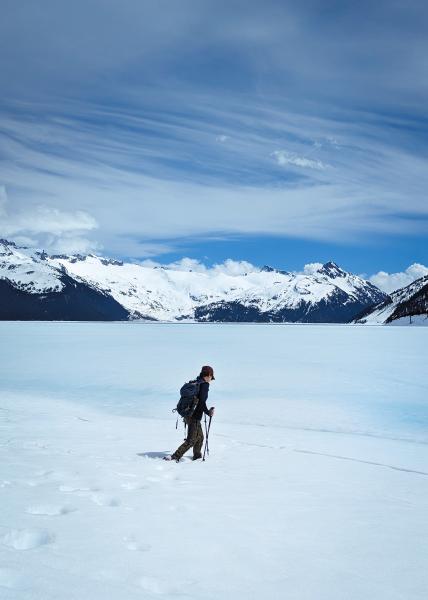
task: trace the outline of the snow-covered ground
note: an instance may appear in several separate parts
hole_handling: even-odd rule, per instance
[[[391,325],[396,326],[416,326],[414,325],[421,326],[428,326],[428,315],[422,314],[420,315],[415,315],[403,317],[392,321]]]
[[[428,580],[426,499],[428,495],[428,426],[427,341],[425,328],[292,325],[218,325],[111,323],[1,323],[0,328],[0,440],[2,455],[0,466],[0,599],[5,600],[125,600],[160,598],[203,600],[225,598],[279,600],[425,600]],[[165,463],[160,456],[176,447],[183,437],[170,410],[176,404],[178,388],[204,364],[213,364],[217,378],[210,390],[209,404],[217,406],[210,439],[211,454],[206,462]]]

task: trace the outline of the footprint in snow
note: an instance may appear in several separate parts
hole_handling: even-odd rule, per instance
[[[52,470],[41,469],[35,472],[35,476],[40,477],[47,477],[53,474],[55,472]]]
[[[43,516],[56,516],[65,515],[70,513],[76,510],[76,509],[70,506],[62,505],[38,505],[36,506],[31,506],[27,508],[26,512],[29,514]]]
[[[40,486],[45,485],[50,482],[55,482],[63,480],[67,478],[67,474],[50,470],[40,470],[34,473],[33,477],[26,479],[20,480],[17,482],[31,487],[36,487]]]
[[[54,541],[54,536],[49,531],[42,529],[24,529],[20,530],[12,530],[4,536],[3,535],[2,541],[4,545],[17,550],[26,550],[31,549],[50,543]]]
[[[74,479],[73,474],[65,471],[55,470],[40,469],[34,473],[34,476],[38,478],[46,481],[55,482],[60,482],[66,480]]]
[[[91,498],[92,498],[93,502],[99,505],[99,506],[116,507],[120,506],[121,503],[119,499],[113,496],[111,496],[107,494],[100,493],[98,494],[93,494]]]

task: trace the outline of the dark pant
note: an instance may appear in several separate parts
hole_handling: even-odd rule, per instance
[[[187,436],[185,440],[174,453],[172,456],[173,459],[178,460],[191,448],[193,447],[193,458],[200,458],[202,454],[201,453],[204,437],[200,421],[196,419],[191,418],[186,420],[186,424],[188,428]]]

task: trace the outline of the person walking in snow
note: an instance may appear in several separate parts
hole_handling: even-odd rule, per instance
[[[214,415],[214,406],[208,409],[206,404],[208,397],[210,381],[215,380],[213,368],[207,365],[202,367],[199,375],[196,380],[199,387],[199,391],[197,397],[197,402],[192,414],[184,419],[188,429],[186,438],[184,441],[171,456],[165,457],[165,460],[175,460],[177,463],[187,451],[193,448],[193,460],[197,460],[202,458],[202,449],[204,438],[201,422],[203,414],[207,415],[211,417]]]

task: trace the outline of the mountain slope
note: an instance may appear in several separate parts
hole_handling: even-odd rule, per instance
[[[365,310],[355,319],[355,323],[364,324],[388,324],[407,317],[410,322],[410,316],[428,316],[428,276],[424,276],[405,287],[391,293],[388,299],[371,308]]]
[[[0,320],[86,320],[90,321],[107,320],[124,320],[128,318],[128,312],[109,295],[75,278],[70,277],[65,271],[54,267],[46,262],[44,255],[29,255],[12,243],[0,240]]]
[[[339,268],[335,263],[327,263],[313,274],[290,273],[267,267],[238,275],[227,273],[215,268],[202,271],[183,270],[159,267],[150,267],[90,256],[52,257],[48,259],[53,265],[65,268],[70,273],[109,293],[136,318],[148,318],[171,321],[194,320],[203,321],[346,322],[364,308],[387,298],[385,294],[368,282]]]
[[[266,266],[260,269],[253,267],[247,272],[237,274],[222,266],[201,269],[158,267],[123,262],[93,255],[49,256],[43,252],[36,252],[2,240],[0,244],[0,280],[4,281],[2,296],[0,318],[20,318],[18,314],[25,314],[22,318],[83,319],[101,318],[108,319],[136,319],[174,321],[317,322],[348,322],[364,309],[387,299],[387,295],[368,282],[343,270],[330,261],[311,273],[291,273]],[[17,310],[11,310],[14,303]]]

